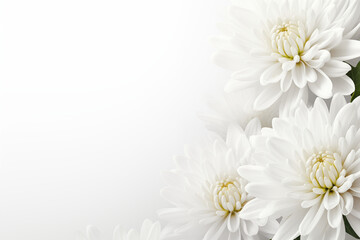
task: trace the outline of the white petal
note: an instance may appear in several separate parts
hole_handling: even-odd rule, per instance
[[[338,192],[336,191],[332,191],[328,190],[325,195],[323,201],[324,207],[328,210],[335,208],[340,202],[340,196]]]
[[[243,130],[240,126],[234,124],[230,124],[227,131],[226,141],[227,145],[232,147],[234,149],[238,143],[238,142],[242,136],[246,138],[245,134]],[[250,149],[250,145],[248,142],[247,144]],[[245,142],[247,142],[246,140]]]
[[[236,232],[238,229],[240,225],[240,219],[238,215],[234,213],[233,214],[229,214],[227,218],[227,227],[230,232]]]
[[[326,214],[323,214],[322,218],[320,219],[318,224],[317,224],[316,228],[314,228],[312,232],[311,232],[306,236],[301,236],[307,240],[326,240],[328,239],[324,238],[325,233],[330,227],[328,223],[327,216]]]
[[[274,63],[274,64],[270,66],[261,74],[260,78],[260,82],[262,85],[266,85],[278,82],[281,80],[281,75],[283,71],[281,67],[281,63]]]
[[[230,86],[225,86],[225,89],[229,89],[228,91],[232,89],[235,90],[239,90],[248,88],[253,86],[256,84],[258,84],[257,80],[253,80],[257,78],[258,78],[259,73],[253,69],[249,68],[245,68],[240,71],[238,71],[234,72],[231,76],[231,79],[227,85],[229,85]]]
[[[331,51],[331,53],[332,57],[338,60],[344,61],[360,57],[360,41],[347,39],[345,40],[344,40],[335,48]]]
[[[225,229],[227,225],[226,221],[217,221],[219,222],[215,223],[209,228],[204,237],[203,240],[209,240],[218,239],[221,235]]]
[[[295,210],[299,208],[298,202],[296,201],[289,201],[289,198],[284,198],[281,200],[273,201],[269,202],[268,201],[266,205],[260,206],[260,207],[264,208],[262,212],[256,216],[254,217],[257,218],[265,218],[270,216],[273,218],[278,218],[286,216],[291,212],[297,211]],[[246,207],[247,203],[245,206]]]
[[[313,83],[310,83],[308,84],[311,91],[316,95],[322,98],[327,99],[331,97],[332,97],[332,92],[333,86],[332,82],[329,78],[329,77],[324,74],[321,70],[318,70],[317,73],[317,81]]]
[[[261,123],[259,119],[257,118],[255,118],[251,120],[247,125],[245,129],[245,132],[247,136],[250,136],[259,134],[261,130]]]
[[[293,213],[288,217],[283,219],[278,230],[272,240],[286,240],[295,239],[299,234],[299,225],[301,222],[305,214],[305,211],[299,211],[294,213]]]
[[[295,110],[296,112],[298,108],[297,106],[303,101],[305,105],[306,104],[308,99],[308,88],[299,89],[299,88],[294,85],[293,84],[285,95],[281,98],[280,103],[280,109],[279,116],[288,116],[294,114]]]
[[[241,166],[238,168],[238,172],[241,177],[251,182],[256,182],[261,181],[264,179],[264,175],[265,171],[264,172],[264,167],[260,166],[250,165],[244,165],[246,166]]]
[[[256,183],[250,182],[252,183],[248,183],[245,189],[250,194],[261,199],[274,200],[280,199],[286,196],[286,193],[285,193],[283,188],[279,187],[276,186],[275,183],[268,182],[260,183]]]
[[[334,94],[337,93],[344,95],[348,95],[352,94],[355,90],[355,86],[353,80],[349,77],[347,75],[343,75],[345,76],[337,78],[332,78],[333,86],[333,92]]]
[[[306,215],[303,219],[299,227],[300,233],[302,235],[306,235],[310,233],[316,226],[323,215],[324,213],[324,208],[323,204],[317,204],[308,210]]]
[[[331,49],[338,45],[341,41],[343,37],[343,28],[333,28],[333,29],[325,31],[321,33],[320,32],[320,37],[317,41],[319,49]]]
[[[251,150],[251,146],[248,138],[239,126],[238,128],[238,132],[235,132],[236,137],[233,134],[232,138],[233,138],[232,142],[228,142],[237,156],[246,156]],[[229,129],[227,134],[231,134],[229,133],[233,131]]]
[[[304,63],[303,62],[299,62],[292,70],[293,81],[297,87],[301,88],[305,87],[307,83],[306,72],[306,67]]]
[[[230,232],[229,235],[228,240],[239,240],[243,239],[241,237],[241,230],[240,228],[235,232],[234,233]]]
[[[302,201],[301,206],[304,208],[309,208],[317,204],[322,200],[322,196],[318,196],[318,197],[313,199]]]
[[[344,62],[337,60],[330,60],[330,61],[326,63],[324,67],[322,69],[327,76],[332,77],[341,77],[345,75],[351,70],[351,66],[348,64]]]
[[[344,215],[348,215],[353,209],[354,203],[354,197],[348,192],[346,192],[342,194],[341,195],[344,201],[344,210],[343,208],[342,212]]]
[[[311,83],[316,82],[317,78],[317,74],[316,70],[313,69],[313,68],[306,66],[305,71],[305,76],[304,76],[308,83],[309,82]]]
[[[289,141],[281,138],[275,137],[271,137],[268,141],[267,145],[268,145],[272,153],[274,153],[276,157],[277,157],[281,160],[286,159],[290,159],[292,160],[294,156],[295,150],[296,149],[293,144]]]
[[[346,33],[347,34],[343,37],[346,39],[350,39],[354,37],[354,35],[357,35],[360,28],[360,23],[358,23],[350,32]],[[356,37],[355,38],[356,40]]]
[[[315,45],[313,46],[305,52],[305,53],[301,58],[302,60],[306,62],[311,60],[318,54],[319,50],[319,49],[318,45]]]
[[[246,235],[249,236],[253,236],[257,234],[259,230],[259,229],[258,225],[251,221],[243,220],[242,223],[242,228]]]
[[[282,93],[277,84],[273,84],[275,85],[269,85],[265,87],[264,88],[260,94],[255,100],[254,105],[254,109],[257,111],[262,111],[270,107],[271,106],[279,99],[282,94]]]
[[[327,217],[329,224],[332,228],[336,228],[339,227],[340,224],[342,219],[342,215],[341,210],[339,205],[336,206],[336,207],[328,211],[327,216]]]
[[[296,65],[297,64],[296,61],[287,61],[283,63],[282,66],[283,71],[287,71],[285,72],[292,70]]]
[[[318,70],[324,66],[326,62],[328,62],[331,58],[330,52],[326,50],[322,50],[318,51],[314,58],[306,62],[308,66]]]
[[[271,220],[269,219],[266,224],[267,225],[262,226],[260,229],[261,232],[267,233],[272,235],[275,234],[279,227],[279,224],[277,220]]]
[[[324,240],[345,240],[345,228],[342,217],[341,219],[341,222],[339,226],[337,228],[333,228],[329,227],[324,233]]]
[[[292,82],[292,76],[291,72],[283,72],[280,84],[281,90],[281,91],[286,92],[290,89]]]
[[[245,205],[243,208],[240,212],[240,217],[246,219],[251,219],[258,218],[259,215],[263,210],[266,206],[266,202],[263,201],[258,199],[254,199],[245,204]]]
[[[343,96],[339,94],[335,94],[331,102],[330,109],[330,118],[331,122],[333,122],[336,116],[342,107],[346,105],[346,101],[344,97]]]

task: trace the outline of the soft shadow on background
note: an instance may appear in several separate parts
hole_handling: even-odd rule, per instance
[[[228,5],[227,1],[184,0],[180,1],[156,0],[125,1],[121,0],[65,0],[59,1],[37,0],[13,0],[0,2],[0,217],[0,239],[13,240],[72,240],[76,231],[85,229],[88,224],[96,225],[102,230],[106,239],[110,239],[112,229],[117,224],[139,228],[144,218],[156,219],[156,210],[167,205],[159,196],[159,191],[163,184],[160,172],[173,166],[172,158],[173,154],[181,154],[185,143],[196,143],[206,132],[195,114],[204,108],[204,96],[220,87],[229,74],[211,63],[210,57],[213,50],[207,39],[217,33],[216,24]]]
[[[162,184],[161,172],[173,166],[172,158],[173,154],[181,154],[185,143],[193,143],[203,136],[205,130],[195,114],[204,107],[203,96],[216,88],[229,75],[211,63],[210,58],[213,49],[207,39],[217,33],[216,27],[221,9],[225,9],[227,2],[202,0],[198,1],[185,0],[179,1],[157,0],[152,1],[76,0],[51,1],[45,0],[13,0],[0,3],[0,185],[0,239],[13,240],[72,240],[77,230],[85,230],[86,225],[93,224],[99,227],[109,240],[114,225],[139,228],[144,218],[156,219],[156,209],[167,205],[158,194]]]

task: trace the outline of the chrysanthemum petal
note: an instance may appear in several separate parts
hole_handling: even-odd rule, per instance
[[[332,191],[328,190],[325,195],[323,201],[324,207],[328,210],[330,210],[336,207],[340,202],[340,196],[338,192],[336,191]]]
[[[261,184],[253,183],[249,183],[248,185],[247,183],[246,189],[250,194],[256,197],[263,199],[271,200],[275,200],[283,198],[286,194],[286,192],[284,192],[284,189],[277,187],[274,186],[273,183],[259,183]]]
[[[342,197],[344,202],[344,206],[342,212],[343,215],[347,215],[353,210],[354,202],[354,197],[348,192],[344,192],[346,193],[341,194],[341,198]]]
[[[347,40],[343,40],[336,48],[334,48],[331,52],[332,57],[338,60],[344,61],[360,57],[360,41],[356,40],[346,39]]]
[[[306,67],[305,69],[305,73],[302,77],[306,79],[308,83],[313,83],[317,81],[317,74],[315,69],[314,71],[314,69],[310,67]]]
[[[240,219],[237,214],[229,214],[226,221],[227,221],[227,228],[228,228],[230,232],[236,232],[238,229],[240,225]]]
[[[238,230],[234,232],[230,232],[229,235],[228,239],[226,240],[239,240],[239,239],[241,240],[241,229],[238,229]]]
[[[331,60],[325,64],[325,65],[322,69],[326,75],[327,75],[330,77],[342,77],[346,75],[351,69],[351,66],[348,64],[344,62],[337,60],[333,59],[335,60]]]
[[[346,105],[346,101],[344,97],[342,95],[338,94],[335,94],[331,102],[330,109],[330,120],[333,122],[336,116],[340,110],[340,109]]]
[[[257,118],[253,118],[255,119],[250,120],[245,129],[245,132],[247,136],[258,135],[260,133],[261,129],[261,123],[259,119]]]
[[[311,91],[316,95],[322,98],[327,99],[331,97],[333,93],[332,94],[333,86],[332,81],[330,80],[328,76],[327,76],[321,71],[317,71],[317,81],[313,83],[310,83],[308,84]]]
[[[299,211],[294,213],[293,213],[288,217],[285,219],[283,219],[278,230],[272,239],[275,240],[284,240],[295,239],[299,234],[299,225],[301,222],[306,212],[304,211]]]
[[[225,221],[221,221],[223,222],[218,222],[213,224],[206,233],[203,239],[204,240],[209,240],[218,239],[221,235],[225,229],[227,225],[227,222]]]
[[[260,166],[250,165],[243,165],[245,166],[240,166],[238,169],[239,175],[249,181],[261,181],[264,177],[264,168]]]
[[[344,240],[345,238],[345,228],[344,223],[342,218],[341,217],[341,222],[339,226],[337,228],[333,228],[329,227],[324,233],[324,239],[329,240]]]
[[[337,205],[336,207],[332,209],[327,211],[327,217],[329,224],[332,228],[336,228],[339,227],[340,224],[342,219],[342,215],[340,207],[340,205]]]
[[[310,233],[316,226],[323,215],[324,213],[325,208],[324,208],[323,204],[320,203],[310,208],[307,212],[305,216],[302,220],[299,226],[299,232],[300,230],[301,235],[306,235]]]
[[[264,201],[258,200],[259,199],[254,199],[250,201],[243,207],[243,208],[241,212],[239,214],[241,218],[248,219],[257,218],[263,209],[262,208],[264,205]]]
[[[242,221],[242,228],[244,232],[247,236],[253,236],[257,234],[259,230],[259,226],[253,222],[252,221],[248,221],[244,220],[246,221]]]
[[[333,85],[333,91],[334,93],[338,93],[344,95],[348,95],[352,94],[355,90],[355,86],[353,80],[349,77],[346,75],[344,75],[344,76],[332,79]]]
[[[282,71],[281,63],[275,63],[270,66],[261,74],[260,78],[260,82],[262,85],[266,85],[275,83],[280,81],[281,80],[283,69]]]
[[[296,65],[292,70],[293,79],[296,86],[300,88],[304,88],[306,85],[308,81],[306,74],[306,67],[304,63],[302,62],[301,62],[297,64]]]
[[[254,103],[254,109],[258,111],[260,111],[264,110],[268,108],[272,105],[279,99],[282,94],[281,90],[280,90],[278,85],[274,84],[272,85],[270,87],[270,85],[263,89],[259,96],[256,99]]]

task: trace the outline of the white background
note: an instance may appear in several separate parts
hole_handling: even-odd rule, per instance
[[[196,114],[204,108],[203,96],[215,91],[229,74],[212,64],[210,58],[213,49],[207,41],[210,36],[217,34],[216,25],[227,5],[228,1],[188,0],[136,0],[5,0],[0,2],[0,197],[0,240],[74,240],[75,232],[84,230],[88,224],[94,224],[104,232],[105,239],[109,239],[114,226],[120,224],[129,227],[139,228],[144,218],[156,219],[156,209],[167,206],[158,193],[164,184],[161,179],[161,172],[172,167],[172,155],[182,153],[184,143],[194,143],[206,133]]]
[[[194,143],[206,132],[196,115],[204,107],[203,96],[210,93],[228,76],[226,72],[212,64],[210,59],[213,49],[208,40],[210,36],[217,34],[216,23],[220,20],[219,13],[227,6],[227,1],[185,0],[178,1],[160,0],[139,0],[135,1],[113,0],[9,0],[0,2],[0,213],[0,240],[74,240],[74,233],[90,224],[98,226],[104,233],[105,238],[109,239],[114,225],[121,224],[127,227],[139,228],[144,218],[156,219],[156,209],[167,205],[158,194],[162,185],[161,172],[173,166],[172,158],[174,154],[182,154],[184,143]]]

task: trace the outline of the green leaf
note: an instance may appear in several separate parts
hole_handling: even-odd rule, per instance
[[[295,239],[293,240],[300,240],[300,236],[299,236]]]
[[[355,85],[355,90],[353,94],[352,95],[351,101],[353,101],[356,97],[360,96],[360,62],[359,62],[356,67],[352,67],[351,72],[350,70],[347,74],[353,81]]]
[[[353,229],[345,216],[343,216],[344,221],[345,225],[346,232],[350,235],[357,239],[360,239],[360,238],[355,232]]]

